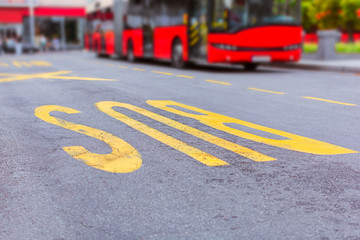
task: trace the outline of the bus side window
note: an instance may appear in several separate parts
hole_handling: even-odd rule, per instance
[[[156,15],[158,15],[158,20],[157,25],[160,26],[169,26],[171,25],[170,20],[170,13],[169,4],[167,0],[159,0],[159,6],[158,11]]]
[[[183,25],[184,21],[183,16],[184,18],[184,14],[188,11],[186,11],[186,4],[184,4],[184,1],[173,1],[170,6],[170,14],[171,18],[170,20],[170,24],[174,26],[181,25]]]
[[[140,0],[130,0],[129,5],[127,20],[127,28],[134,29],[141,28],[142,26],[142,1]]]

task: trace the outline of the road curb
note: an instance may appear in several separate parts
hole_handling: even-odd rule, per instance
[[[308,70],[319,71],[325,71],[343,73],[360,73],[360,64],[359,67],[341,66],[318,65],[307,64],[295,63],[281,63],[283,64],[277,63],[272,63],[263,66],[280,68],[291,69]]]

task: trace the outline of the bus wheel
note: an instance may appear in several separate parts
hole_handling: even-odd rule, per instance
[[[247,71],[254,71],[258,68],[258,64],[251,63],[248,63],[244,64],[244,69]]]
[[[130,62],[135,62],[136,59],[134,54],[133,45],[131,41],[129,41],[127,51],[127,60]]]
[[[186,67],[186,63],[183,58],[183,47],[182,42],[178,39],[174,42],[172,52],[172,58],[171,63],[172,61],[172,66],[176,67],[177,68],[184,68]]]

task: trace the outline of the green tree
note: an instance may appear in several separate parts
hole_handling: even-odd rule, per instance
[[[315,29],[316,29],[317,22],[316,17],[316,11],[315,6],[313,0],[304,0],[301,2],[302,20],[302,25],[306,32],[311,32]]]
[[[340,1],[338,0],[314,0],[314,3],[316,11],[316,18],[318,22],[318,25],[319,29],[327,30],[332,29],[337,29],[340,25],[341,27],[341,18],[340,14],[341,10]]]
[[[360,7],[360,0],[342,0],[340,1],[341,11],[341,17],[342,23],[345,29],[347,30],[349,38],[349,42],[353,42],[353,38],[354,30],[358,24],[359,20],[357,13],[357,11]]]

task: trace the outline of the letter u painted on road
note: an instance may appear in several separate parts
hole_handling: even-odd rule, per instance
[[[61,112],[69,114],[81,113],[79,111],[71,108],[53,105],[39,106],[35,111],[35,116],[36,116],[46,122],[92,137],[102,141],[109,145],[113,151],[108,154],[99,154],[93,153],[81,146],[77,146],[63,147],[64,151],[74,158],[82,161],[86,164],[97,169],[109,172],[118,173],[129,173],[138,170],[142,164],[142,160],[138,151],[125,141],[109,133],[97,129],[74,123],[66,121],[62,119],[50,116],[50,112]]]
[[[253,141],[277,147],[300,152],[322,155],[333,155],[340,154],[357,153],[357,152],[349,149],[327,143],[278,130],[266,127],[226,116],[183,104],[172,101],[160,101],[150,100],[146,102],[152,106],[175,114],[195,119],[206,125],[233,135]],[[271,139],[246,132],[224,125],[233,123],[241,125],[250,128],[284,137],[287,138],[283,140]],[[179,110],[169,106],[174,106],[193,111],[200,114],[189,113]]]

